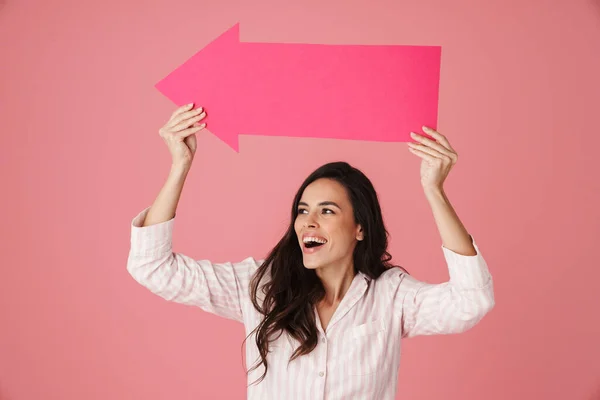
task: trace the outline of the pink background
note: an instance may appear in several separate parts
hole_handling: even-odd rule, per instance
[[[240,324],[160,299],[135,283],[126,270],[131,218],[154,200],[168,173],[171,158],[157,131],[175,108],[153,85],[232,24],[240,20],[242,41],[322,43],[442,45],[442,61],[438,126],[459,152],[459,162],[446,183],[447,193],[469,232],[476,237],[495,278],[497,307],[475,329],[460,335],[415,338],[404,342],[398,399],[563,399],[590,400],[600,398],[600,325],[597,244],[600,233],[600,135],[597,118],[600,108],[600,7],[598,0],[481,2],[428,0],[417,2],[352,1],[256,2],[22,1],[8,0],[0,12],[0,108],[2,204],[0,303],[0,400],[76,399],[236,399],[245,397],[246,384],[241,356],[244,333]],[[408,152],[406,144],[241,136],[239,155],[207,131],[199,136],[199,150],[179,206],[174,250],[199,258],[235,261],[249,255],[262,257],[285,231],[292,196],[302,179],[319,164],[336,159],[345,159],[367,172],[380,194],[395,260],[421,279],[440,282],[447,279],[439,235],[419,184],[419,159]]]

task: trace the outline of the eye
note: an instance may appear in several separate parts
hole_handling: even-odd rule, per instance
[[[301,214],[305,212],[303,211],[307,211],[305,209],[301,208],[299,209],[298,210],[298,214]]]
[[[324,208],[323,211],[323,213],[330,214],[336,214],[333,211],[333,210],[326,208]]]

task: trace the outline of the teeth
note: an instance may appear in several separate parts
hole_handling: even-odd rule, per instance
[[[314,237],[305,237],[303,241],[304,243],[313,242],[321,243],[323,244],[327,242],[325,239],[318,238]]]

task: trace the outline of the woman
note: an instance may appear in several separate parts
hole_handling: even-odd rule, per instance
[[[410,151],[422,158],[421,181],[441,235],[443,253],[448,264],[450,280],[439,285],[417,281],[403,269],[390,264],[391,257],[387,250],[388,237],[377,196],[371,182],[358,170],[342,162],[326,164],[312,173],[301,186],[295,196],[288,230],[264,261],[250,258],[234,263],[213,263],[207,260],[196,260],[172,251],[171,243],[176,207],[196,150],[195,134],[207,125],[201,122],[207,113],[191,104],[178,108],[160,131],[173,157],[171,173],[153,205],[142,211],[132,221],[131,249],[127,267],[134,279],[154,293],[170,301],[197,306],[206,311],[242,322],[247,334],[246,359],[255,361],[248,373],[248,399],[394,399],[400,356],[401,338],[422,335],[460,333],[472,328],[494,305],[492,278],[475,242],[462,225],[444,194],[443,182],[458,157],[445,137],[433,130],[424,128],[435,140],[413,134],[416,143],[408,143]]]

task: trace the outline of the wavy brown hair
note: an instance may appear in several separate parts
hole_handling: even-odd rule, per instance
[[[298,214],[298,204],[306,187],[313,182],[323,178],[335,180],[344,186],[352,206],[355,222],[361,225],[364,233],[364,239],[356,243],[353,256],[354,272],[360,271],[374,280],[394,264],[390,264],[391,256],[387,250],[389,236],[384,224],[377,194],[370,180],[359,170],[344,162],[332,162],[319,167],[306,178],[295,195],[291,211],[291,222],[284,236],[271,251],[254,275],[250,283],[250,292],[253,305],[265,318],[248,336],[257,331],[255,338],[261,360],[247,372],[251,372],[262,364],[266,367],[260,381],[267,375],[268,366],[266,358],[272,336],[284,331],[301,343],[291,356],[290,361],[309,353],[317,346],[318,336],[314,311],[314,306],[325,297],[325,290],[315,271],[304,267],[302,253],[294,227],[295,220]],[[259,283],[270,271],[270,279],[260,288],[265,296],[262,305],[257,299]]]

